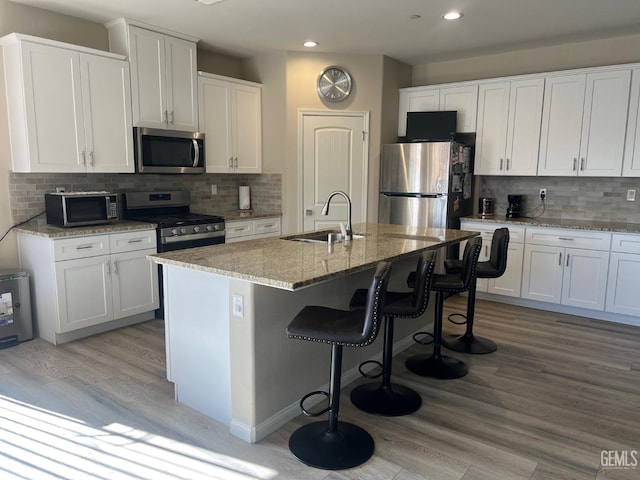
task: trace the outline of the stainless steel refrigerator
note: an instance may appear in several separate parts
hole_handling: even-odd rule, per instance
[[[473,147],[452,141],[450,142],[425,142],[386,144],[382,146],[380,178],[379,223],[397,224],[421,227],[450,228],[460,228],[460,217],[473,214]]]

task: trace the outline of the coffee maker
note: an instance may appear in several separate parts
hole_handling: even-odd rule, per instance
[[[509,205],[506,212],[506,218],[517,218],[521,217],[521,211],[522,195],[516,195],[510,194],[506,197],[508,197],[508,201]]]

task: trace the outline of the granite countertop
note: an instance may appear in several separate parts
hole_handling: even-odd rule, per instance
[[[466,231],[409,227],[397,225],[373,224],[359,224],[354,226],[353,233],[365,235],[365,238],[332,244],[331,251],[327,243],[311,243],[287,240],[290,236],[268,238],[167,252],[149,256],[154,262],[216,274],[291,291],[337,277],[371,268],[383,260],[392,261],[406,255],[459,242],[478,234]]]
[[[233,210],[218,212],[215,214],[221,216],[227,221],[235,221],[257,219],[262,218],[279,217],[283,216],[281,212],[261,210],[251,210],[249,211]]]
[[[155,229],[157,225],[154,223],[121,220],[111,224],[63,228],[50,225],[39,225],[33,222],[13,228],[15,232],[50,238],[58,238],[117,233],[121,232],[151,229]]]
[[[491,223],[509,224],[527,226],[561,228],[608,232],[631,233],[640,233],[640,223],[611,222],[605,221],[576,220],[566,219],[540,218],[535,219],[522,217],[514,219],[508,219],[501,215],[489,216],[473,215],[475,216],[464,217],[460,220],[477,221]]]

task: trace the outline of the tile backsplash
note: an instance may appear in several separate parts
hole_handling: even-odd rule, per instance
[[[495,197],[495,216],[504,215],[508,205],[507,194],[521,194],[523,198],[523,216],[549,218],[640,223],[640,178],[578,177],[513,177],[481,176],[477,197]],[[547,188],[547,195],[544,213],[538,195],[541,188]],[[626,200],[628,189],[636,190],[636,201],[631,202]]]
[[[228,174],[176,175],[95,174],[9,173],[9,181],[11,209],[14,223],[18,223],[44,211],[44,193],[55,192],[56,187],[64,187],[68,191],[107,191],[115,193],[142,190],[187,190],[191,192],[192,211],[200,213],[214,214],[238,209],[238,186],[243,185],[251,186],[251,203],[254,210],[281,212],[282,208],[281,197],[281,174],[255,174],[248,175]],[[211,195],[211,185],[217,185],[217,195]]]

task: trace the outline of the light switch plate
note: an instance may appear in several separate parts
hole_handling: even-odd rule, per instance
[[[239,294],[233,294],[233,316],[239,317],[242,318],[244,317],[244,313],[243,296]]]
[[[627,201],[635,201],[636,195],[636,190],[634,189],[628,189],[627,192],[627,198],[626,196]]]

